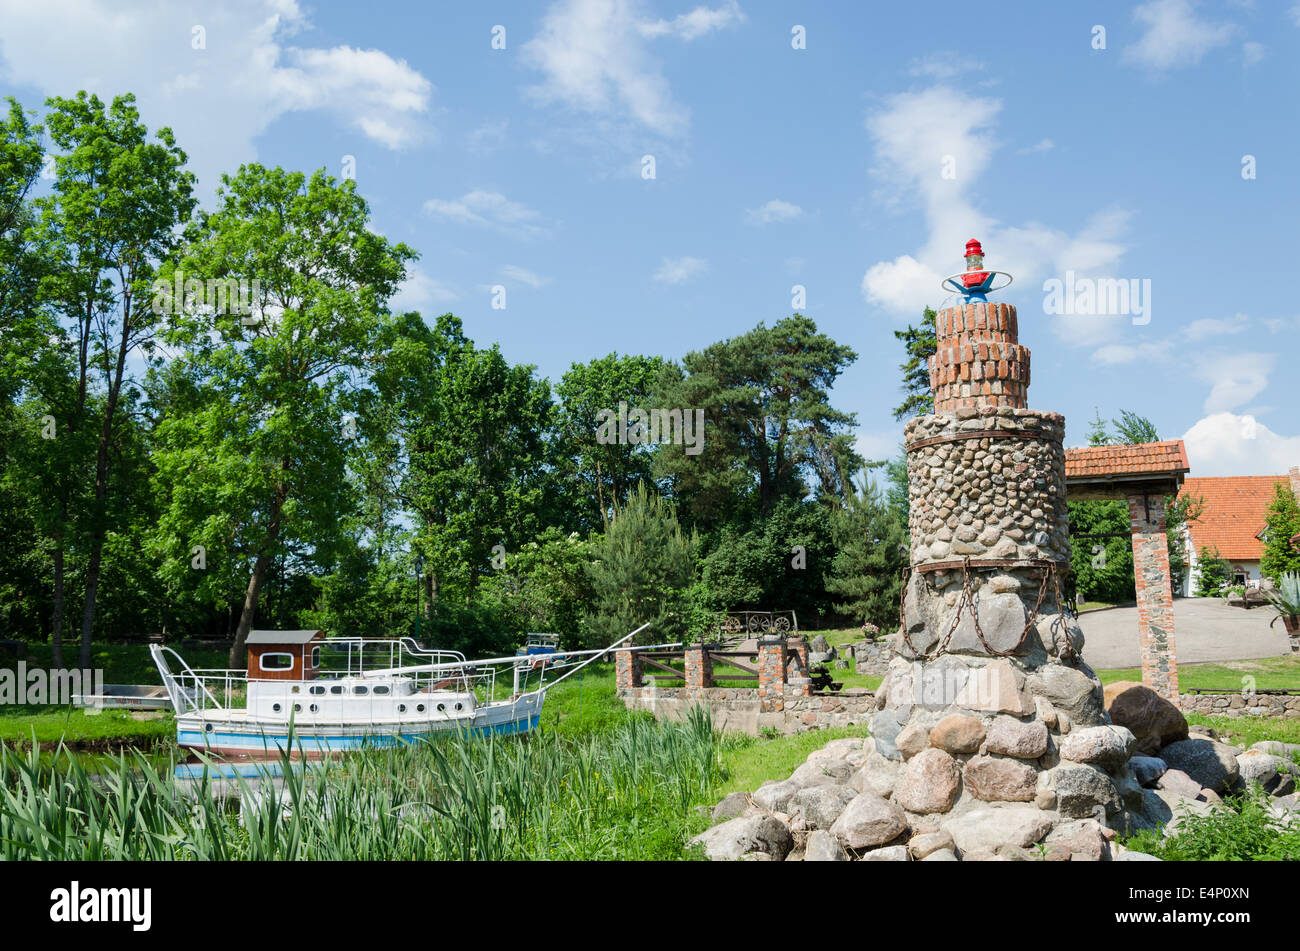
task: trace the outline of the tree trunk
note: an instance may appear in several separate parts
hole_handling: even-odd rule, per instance
[[[65,560],[62,537],[56,541],[54,553],[54,595],[51,640],[52,648],[52,666],[56,669],[64,668],[63,647],[63,634],[65,595],[64,564]]]
[[[255,616],[260,590],[278,538],[280,527],[280,516],[287,492],[287,486],[282,482],[277,487],[271,510],[266,540],[255,562],[228,658],[228,666],[232,669],[238,669],[245,661],[246,640]]]

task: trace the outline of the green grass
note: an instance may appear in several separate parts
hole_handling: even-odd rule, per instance
[[[129,746],[150,749],[169,742],[174,735],[174,721],[169,711],[155,718],[137,720],[124,710],[106,710],[94,713],[64,705],[0,705],[0,741],[24,748],[31,745],[33,737],[41,749],[52,750],[61,742],[76,750],[106,751]],[[92,648],[92,669],[104,670],[104,683],[160,684],[161,680],[145,645],[122,645],[94,644]],[[226,651],[208,650],[186,650],[186,659],[193,667],[225,667]],[[30,644],[24,661],[28,670],[51,667],[52,651],[47,644]],[[76,662],[76,645],[65,645],[65,662]],[[17,671],[18,659],[6,658],[0,661],[0,667]]]
[[[1204,816],[1190,814],[1179,820],[1176,835],[1166,837],[1161,829],[1144,831],[1124,840],[1128,848],[1156,856],[1167,861],[1300,861],[1300,825],[1287,826],[1269,812],[1270,797],[1259,786],[1225,799],[1226,809],[1216,809]]]
[[[1218,736],[1231,744],[1247,748],[1258,741],[1269,740],[1300,745],[1300,720],[1256,717],[1242,717],[1238,718],[1211,716],[1190,713],[1186,717],[1189,723],[1213,728]]]
[[[785,779],[815,750],[820,749],[832,740],[844,737],[864,737],[870,734],[865,726],[812,731],[770,739],[737,735],[733,746],[722,754],[722,764],[726,777],[714,791],[714,801],[734,791],[754,791],[766,781]]]
[[[1180,689],[1185,692],[1194,689],[1223,690],[1235,693],[1243,688],[1243,678],[1249,676],[1255,679],[1254,688],[1259,689],[1300,689],[1300,655],[1290,654],[1277,657],[1203,664],[1179,664],[1178,671]],[[1104,684],[1128,680],[1142,682],[1141,668],[1097,670],[1098,674]]]

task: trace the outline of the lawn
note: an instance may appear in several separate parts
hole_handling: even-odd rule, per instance
[[[51,749],[63,741],[75,750],[109,750],[127,746],[151,748],[169,741],[174,734],[174,723],[170,712],[137,719],[124,710],[87,711],[63,705],[0,705],[0,740],[13,746],[28,747],[34,739],[44,749]],[[104,683],[157,684],[161,682],[146,645],[94,644],[92,648],[92,669],[102,669]],[[225,667],[227,652],[219,650],[186,650],[186,660],[194,667]],[[31,644],[23,661],[28,669],[51,668],[51,650],[47,644]],[[0,667],[16,671],[18,661],[11,658],[0,659]],[[75,660],[76,645],[65,648],[65,660]]]
[[[1277,657],[1203,664],[1179,664],[1178,671],[1180,689],[1185,692],[1195,689],[1219,690],[1235,693],[1249,684],[1242,678],[1254,677],[1254,689],[1300,689],[1300,653]],[[1097,670],[1098,674],[1104,684],[1127,680],[1142,682],[1141,668]]]

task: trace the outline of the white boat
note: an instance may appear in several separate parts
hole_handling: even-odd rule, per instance
[[[439,732],[522,733],[536,728],[548,689],[635,636],[646,624],[606,649],[566,652],[561,661],[535,665],[515,656],[469,661],[459,652],[422,648],[410,639],[325,638],[322,631],[252,631],[248,636],[248,670],[194,670],[171,648],[155,644],[149,647],[176,716],[178,746],[225,755],[273,755],[283,751],[310,756],[371,746],[406,744]],[[566,673],[546,684],[547,675],[561,669]],[[535,671],[538,683],[529,689],[529,676]]]

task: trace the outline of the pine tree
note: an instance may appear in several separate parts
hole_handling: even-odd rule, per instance
[[[906,395],[903,401],[893,411],[895,419],[900,421],[933,412],[933,396],[930,383],[928,358],[937,353],[936,311],[926,307],[920,326],[909,325],[904,331],[894,331],[895,338],[903,342],[908,359],[898,367],[903,373],[903,390]]]
[[[1202,546],[1198,555],[1196,597],[1217,597],[1222,587],[1230,582],[1229,565],[1220,556],[1216,547]]]
[[[861,490],[847,509],[837,513],[834,524],[835,538],[839,549],[825,580],[826,590],[843,598],[834,605],[837,610],[853,617],[856,622],[869,621],[888,631],[897,628],[902,570],[908,562],[906,525],[880,496],[874,486],[868,485]]]

